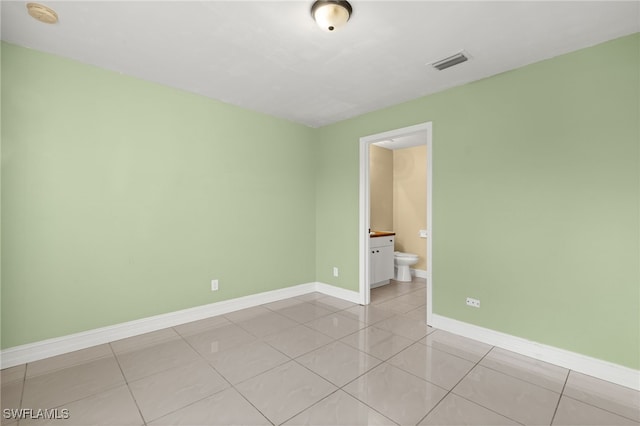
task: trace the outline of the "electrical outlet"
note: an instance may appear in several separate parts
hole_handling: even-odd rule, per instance
[[[333,275],[334,277],[338,277],[339,275],[339,271],[337,267],[333,267]]]
[[[219,284],[217,279],[213,279],[215,280],[211,280],[211,291],[217,291],[219,287]]]
[[[466,305],[477,308],[480,308],[480,300],[467,297],[466,300]]]

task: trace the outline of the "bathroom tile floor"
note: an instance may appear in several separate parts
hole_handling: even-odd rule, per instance
[[[372,291],[372,305],[364,307],[317,293],[292,298],[2,370],[2,408],[49,409],[69,410],[69,420],[2,419],[2,424],[25,425],[271,425],[458,425],[462,424],[493,425],[640,425],[640,392],[425,326],[425,281],[419,278],[409,283],[393,282]]]

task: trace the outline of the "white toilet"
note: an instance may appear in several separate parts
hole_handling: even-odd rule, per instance
[[[418,261],[418,255],[410,253],[406,253],[395,251],[394,254],[394,262],[396,271],[395,280],[401,282],[410,282],[412,279],[410,270],[410,266],[415,265]]]

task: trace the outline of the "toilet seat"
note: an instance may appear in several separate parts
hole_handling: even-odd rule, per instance
[[[417,254],[400,252],[399,251],[395,251],[394,254],[395,257],[412,258],[418,258],[419,256]]]

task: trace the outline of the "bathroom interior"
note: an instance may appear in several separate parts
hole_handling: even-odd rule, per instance
[[[427,154],[426,137],[422,132],[374,143],[369,146],[370,232],[369,254],[370,264],[369,286],[371,293],[371,302],[374,303],[383,297],[393,294],[401,294],[404,290],[424,287],[426,283],[427,257]]]

